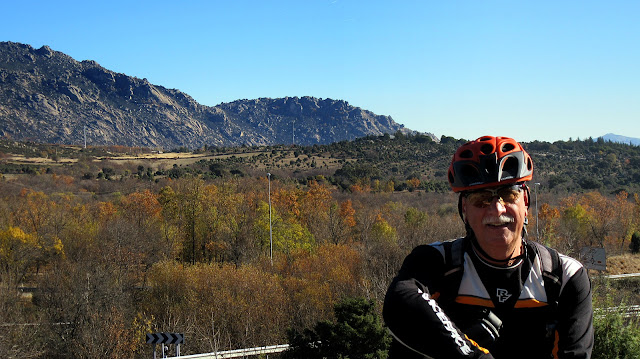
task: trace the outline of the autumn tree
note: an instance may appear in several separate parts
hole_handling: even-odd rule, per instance
[[[201,179],[193,178],[189,178],[176,181],[175,185],[171,187],[166,187],[161,190],[159,200],[163,208],[163,213],[165,220],[174,225],[179,232],[179,236],[182,237],[182,257],[183,261],[195,264],[198,258],[202,258],[202,252],[205,248],[205,242],[201,235],[203,231],[198,231],[203,210],[203,191],[205,184]]]
[[[9,227],[8,229],[0,231],[0,281],[3,287],[15,289],[20,284],[31,271],[35,269],[43,254],[43,250],[38,243],[35,235],[25,233],[24,231],[16,227]]]
[[[287,326],[288,320],[283,305],[286,301],[286,295],[281,286],[278,277],[251,265],[237,266],[230,264],[217,265],[199,264],[191,266],[184,266],[174,262],[168,261],[158,263],[153,268],[149,283],[151,287],[145,297],[143,308],[148,317],[154,316],[154,330],[185,333],[189,340],[189,346],[185,350],[196,353],[269,345],[282,341],[284,337],[283,328]]]
[[[621,192],[613,198],[608,198],[597,192],[590,192],[580,196],[574,195],[566,198],[561,202],[560,217],[555,233],[560,237],[560,246],[564,248],[567,253],[573,253],[582,246],[596,246],[600,247],[611,246],[617,250],[622,250],[626,243],[630,239],[634,229],[634,221],[633,216],[634,210],[633,203],[628,201],[626,192]]]
[[[257,238],[260,238],[263,248],[267,249],[272,243],[274,251],[280,251],[286,253],[290,253],[297,249],[302,249],[309,250],[314,246],[315,240],[307,227],[303,226],[300,222],[296,221],[296,217],[290,215],[284,218],[272,205],[271,212],[268,203],[260,201],[258,205],[257,210],[257,218],[255,222],[255,233]]]
[[[353,208],[351,200],[346,200],[339,203],[335,202],[331,204],[328,210],[328,220],[327,224],[328,230],[328,240],[332,243],[337,244],[349,242],[353,239],[352,236],[354,227],[356,226],[355,209]]]

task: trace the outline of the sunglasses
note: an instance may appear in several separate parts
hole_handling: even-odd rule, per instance
[[[470,204],[478,208],[485,208],[491,205],[494,198],[498,198],[498,201],[504,205],[506,203],[513,204],[519,199],[523,190],[523,185],[520,184],[492,189],[484,189],[467,193],[465,196]]]

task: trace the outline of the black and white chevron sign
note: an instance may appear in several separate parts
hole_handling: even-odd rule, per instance
[[[152,334],[146,334],[146,342],[149,344],[163,343],[166,344],[184,344],[184,334],[180,333],[154,333]]]

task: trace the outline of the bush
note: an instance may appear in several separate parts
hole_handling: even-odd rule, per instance
[[[636,254],[640,252],[640,232],[637,232],[637,231],[633,233],[631,240],[630,247],[631,253]]]
[[[640,330],[637,319],[629,319],[624,317],[625,313],[620,311],[612,311],[605,314],[595,316],[594,321],[595,342],[592,359],[617,359],[640,358]]]
[[[594,347],[592,355],[592,359],[617,359],[640,358],[640,322],[637,317],[626,318],[626,312],[628,307],[627,302],[630,294],[612,287],[608,281],[602,282],[597,280],[593,282],[594,286],[594,298],[597,303],[594,303],[595,312],[594,313]]]
[[[336,322],[322,321],[317,323],[313,329],[305,329],[302,334],[294,330],[288,332],[290,347],[283,355],[284,359],[304,358],[309,359],[323,358],[336,359],[387,359],[387,352],[391,339],[382,325],[379,317],[375,312],[375,306],[373,301],[360,298],[348,298],[335,305],[334,310]]]

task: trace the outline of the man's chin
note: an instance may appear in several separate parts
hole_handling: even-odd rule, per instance
[[[499,246],[501,245],[506,246],[513,242],[518,237],[517,233],[507,228],[498,228],[494,227],[494,228],[487,229],[481,234],[476,233],[476,237],[481,245],[486,244],[492,246]]]

